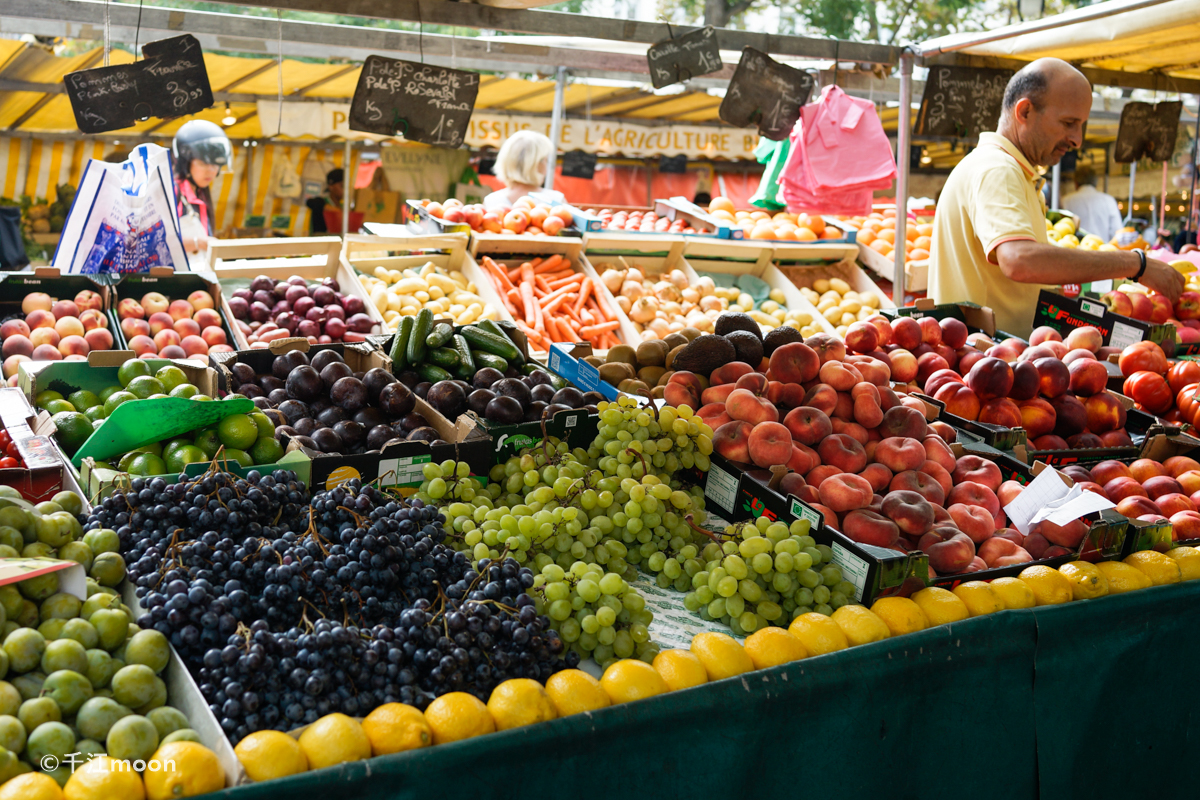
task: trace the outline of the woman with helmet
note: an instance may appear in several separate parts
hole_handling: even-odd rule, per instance
[[[228,138],[218,125],[208,121],[193,120],[184,124],[174,136],[173,149],[176,179],[175,183],[183,243],[188,253],[196,253],[206,248],[208,239],[213,236],[215,211],[209,188],[223,167],[232,163],[232,149]]]

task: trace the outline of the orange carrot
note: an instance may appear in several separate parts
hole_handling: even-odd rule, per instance
[[[559,297],[567,295],[574,295],[575,291],[575,287],[571,286],[565,286],[543,296],[539,302],[544,307],[551,301]]]
[[[572,276],[574,273],[570,270],[562,270],[553,272],[538,273],[549,282],[551,282]]]
[[[590,277],[585,277],[582,281],[578,299],[575,301],[574,309],[577,313],[583,307],[592,289],[592,281]]]
[[[575,273],[568,277],[548,282],[548,285],[553,289],[564,285],[580,283],[583,281],[585,276],[579,273]]]
[[[553,299],[550,303],[546,304],[542,307],[543,314],[550,315],[557,311],[560,306],[565,302],[568,302],[575,295],[567,293],[559,296]]]
[[[579,331],[580,335],[589,338],[596,336],[608,331],[616,330],[619,326],[619,321],[612,321],[590,326],[583,328]]]
[[[558,320],[558,326],[560,331],[566,341],[573,342],[577,342],[581,341],[580,337],[575,333],[570,324],[563,320]]]
[[[607,320],[611,321],[617,319],[616,315],[608,307],[605,299],[600,292],[594,291],[592,296],[598,312]]]
[[[558,254],[553,254],[540,264],[535,265],[535,272],[540,273],[556,270],[563,260],[562,256]]]
[[[482,262],[492,278],[494,283],[498,282],[497,288],[504,291],[514,288],[505,270],[488,256],[484,256]]]
[[[536,286],[544,292],[548,294],[552,291],[550,287],[541,275],[535,275],[534,281]]]

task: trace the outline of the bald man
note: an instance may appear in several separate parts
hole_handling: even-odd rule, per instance
[[[1028,338],[1040,289],[1110,279],[1132,279],[1167,296],[1173,303],[1183,291],[1184,277],[1164,262],[1148,258],[1143,251],[1099,252],[1060,248],[1049,243],[1044,220],[1045,208],[1040,190],[1043,180],[1036,167],[1053,167],[1068,151],[1080,147],[1092,100],[1091,86],[1085,76],[1065,61],[1046,57],[1032,62],[1014,75],[1006,88],[997,133],[982,133],[977,147],[956,166],[949,177],[937,204],[930,260],[929,293],[937,303],[972,302],[993,308],[999,329]]]

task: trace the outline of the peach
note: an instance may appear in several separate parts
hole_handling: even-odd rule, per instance
[[[976,557],[974,543],[964,534],[951,526],[940,526],[921,536],[918,543],[919,549],[928,555],[930,567],[940,574],[957,574],[965,571]]]
[[[1080,449],[1091,449],[1103,447],[1103,443],[1099,436],[1089,431],[1085,430],[1067,438],[1068,447],[1073,450]]]
[[[885,465],[878,463],[872,463],[867,465],[859,475],[867,479],[875,493],[879,493],[888,488],[893,476],[892,472]]]
[[[931,529],[934,523],[934,514],[933,507],[920,493],[904,490],[889,492],[883,499],[881,507],[883,515],[895,522],[901,531],[911,537],[918,537]]]
[[[1079,397],[1088,397],[1104,391],[1108,380],[1108,371],[1100,361],[1081,359],[1072,362],[1068,369],[1070,377],[1069,389]]]
[[[801,406],[806,393],[802,385],[770,381],[767,388],[766,397],[770,402],[778,407],[790,409]],[[733,385],[729,391],[737,386]]]
[[[931,374],[923,384],[922,389],[925,394],[933,397],[940,388],[949,383],[963,384],[962,378],[957,372],[952,369],[944,369]]]
[[[35,348],[34,344],[28,336],[18,334],[14,334],[4,339],[2,347],[2,356],[6,359],[11,356],[16,355],[30,356]]]
[[[1200,470],[1190,470],[1179,473],[1175,478],[1179,483],[1184,493],[1191,495],[1200,490]]]
[[[899,542],[900,531],[896,523],[877,512],[865,508],[853,510],[846,514],[841,526],[842,532],[849,538],[858,542],[885,548],[891,548]]]
[[[831,360],[823,363],[819,371],[820,381],[840,392],[847,392],[863,380],[862,375],[852,364]]]
[[[891,366],[891,377],[898,382],[905,383],[915,380],[918,370],[916,357],[909,350],[897,348],[888,353]]]
[[[1007,343],[1002,343],[989,348],[984,355],[1000,359],[1010,364],[1017,362],[1024,348],[1019,348],[1011,344]]]
[[[953,487],[952,479],[950,473],[940,464],[931,460],[926,460],[917,471],[934,479],[942,489],[942,499]]]
[[[980,544],[992,536],[996,529],[993,516],[984,508],[957,503],[949,506],[947,510],[957,527],[970,537],[975,544]]]
[[[815,350],[807,344],[799,342],[792,342],[776,348],[769,358],[769,369],[772,379],[787,383],[805,383],[816,378],[822,363],[821,358]]]
[[[49,310],[36,309],[27,315],[25,322],[32,331],[43,327],[50,328],[54,328],[57,320]]]
[[[151,315],[161,312],[167,312],[170,306],[170,302],[163,294],[156,292],[150,292],[141,297],[141,305],[147,314]]]
[[[1106,460],[1093,465],[1089,470],[1093,480],[1103,485],[1118,477],[1132,478],[1134,477],[1130,467],[1116,460]]]
[[[93,309],[89,309],[82,312],[79,317],[79,321],[83,325],[85,332],[98,328],[104,328],[108,326],[108,321],[103,312]]]
[[[1047,539],[1051,544],[1075,550],[1079,546],[1088,533],[1088,524],[1078,519],[1061,526],[1047,520],[1040,521],[1031,528],[1031,533],[1039,533]]]
[[[79,311],[89,310],[98,310],[102,309],[103,303],[103,299],[101,295],[94,291],[85,289],[76,294],[74,300],[74,304]]]
[[[118,317],[122,319],[132,318],[141,319],[146,318],[146,312],[142,305],[132,298],[126,298],[119,301],[117,308]]]
[[[855,367],[861,374],[864,381],[879,386],[887,386],[891,378],[891,369],[889,365],[880,359],[869,356],[850,356],[846,361]]]
[[[993,462],[977,455],[964,455],[958,459],[955,468],[951,473],[956,486],[969,481],[979,484],[993,491],[997,491],[1003,481],[999,467]]]
[[[703,406],[695,413],[714,431],[719,427],[727,422],[732,421],[726,412],[724,402],[715,402]]]
[[[978,420],[982,405],[977,395],[966,384],[950,382],[941,386],[932,397],[943,404],[947,413],[969,421]]]
[[[185,337],[194,335],[199,337],[201,330],[200,326],[193,320],[189,318],[183,318],[175,321],[173,328],[181,337]]]
[[[186,336],[178,343],[189,357],[207,355],[209,351],[209,347],[206,341],[198,336]]]
[[[842,340],[832,334],[826,333],[818,333],[803,342],[818,355],[821,364],[831,361],[843,361],[846,356],[846,349]]]
[[[899,397],[895,391],[889,386],[877,387],[879,392],[881,409],[886,413],[890,409],[901,405]]]
[[[1163,462],[1163,466],[1168,474],[1177,479],[1183,473],[1191,471],[1200,471],[1200,462],[1188,457],[1182,456],[1174,456],[1167,459]]]
[[[820,465],[820,459],[817,453],[809,447],[793,442],[791,449],[791,454],[787,462],[787,467],[802,475],[811,472],[816,466]]]
[[[745,463],[750,461],[748,445],[749,438],[754,426],[747,422],[735,420],[723,425],[714,431],[713,440],[713,447],[715,451],[730,461]]]
[[[863,446],[859,442],[849,435],[835,433],[828,436],[818,444],[817,450],[823,464],[833,466],[847,473],[860,473],[866,465],[867,459]]]
[[[945,498],[945,491],[936,478],[924,472],[910,470],[896,474],[888,486],[890,493],[901,492],[918,494],[931,504],[941,505]]]
[[[905,437],[891,437],[882,440],[876,449],[874,455],[875,461],[885,466],[894,473],[919,469],[926,459],[926,451],[921,441]]]
[[[34,348],[31,358],[34,361],[56,361],[62,359],[62,354],[57,347],[47,344],[42,344]]]
[[[834,409],[831,415],[835,420],[840,419],[845,422],[853,421],[853,409],[854,405],[853,400],[849,392],[837,392],[837,401]]]
[[[1164,476],[1170,477],[1165,465],[1148,458],[1141,458],[1134,461],[1128,465],[1129,475],[1144,485],[1149,479]]]
[[[818,490],[822,504],[837,513],[841,513],[867,507],[873,495],[873,491],[869,482],[860,475],[844,473],[831,476],[820,483]]]
[[[889,344],[892,340],[892,324],[890,320],[880,314],[874,314],[865,321],[876,328],[878,342],[877,347],[881,348]]]
[[[64,337],[73,335],[82,337],[86,330],[80,320],[77,317],[71,316],[69,317],[61,317],[55,322],[54,329],[61,337]]]
[[[1020,426],[1022,422],[1021,412],[1017,404],[1007,398],[995,398],[984,403],[981,407],[978,420],[980,422],[1001,426],[1007,428],[1015,428]]]
[[[844,338],[847,350],[858,353],[868,353],[876,349],[879,344],[879,337],[878,330],[867,321],[852,323],[847,330]]]
[[[753,425],[766,421],[777,422],[779,418],[777,409],[768,400],[759,397],[745,389],[735,389],[726,400],[726,410],[732,419],[747,422]]]
[[[965,481],[956,484],[947,496],[946,501],[947,506],[957,503],[984,507],[993,517],[999,513],[1000,507],[998,499],[994,491],[987,486],[973,481]]]
[[[923,330],[918,322],[910,317],[899,317],[891,323],[892,331],[892,342],[901,348],[909,351],[924,342]]]
[[[1080,360],[1097,360],[1095,355],[1089,351],[1085,350],[1073,350],[1060,357],[1064,364],[1069,365],[1075,361]]]
[[[896,437],[904,437],[916,439],[921,442],[928,433],[928,425],[922,412],[905,405],[900,405],[886,411],[879,427],[880,434],[883,438]]]
[[[28,337],[35,348],[44,344],[56,347],[62,338],[54,328],[35,328]]]
[[[946,317],[939,321],[941,329],[941,342],[956,350],[964,346],[969,333],[965,323],[958,319],[953,317]]]
[[[1182,542],[1200,539],[1200,513],[1189,511],[1183,511],[1171,516],[1170,521],[1173,527],[1173,538],[1177,541]]]
[[[738,378],[734,385],[735,389],[744,389],[758,396],[765,396],[767,391],[768,381],[766,375],[756,372],[750,372]]]
[[[703,383],[696,374],[686,371],[677,371],[672,375],[664,389],[663,398],[668,405],[676,407],[686,406],[694,410],[704,404],[701,399],[704,389]]]
[[[15,318],[7,321],[0,325],[0,338],[6,339],[12,336],[19,335],[28,337],[32,331],[23,319]]]
[[[149,325],[145,320],[131,317],[121,320],[121,329],[127,340],[134,336],[141,335],[149,336],[151,334]]]
[[[168,328],[159,331],[153,338],[156,347],[160,350],[164,347],[170,345],[180,345],[182,337],[173,330]]]
[[[1087,426],[1087,413],[1086,408],[1082,402],[1072,394],[1064,394],[1049,400],[1056,413],[1055,435],[1064,438],[1071,436],[1084,430]]]
[[[984,352],[970,347],[963,347],[957,353],[958,358],[957,367],[957,371],[961,374],[965,374],[979,361],[987,357]]]
[[[1031,561],[1033,557],[1018,544],[1004,537],[990,535],[983,540],[977,540],[979,557],[983,559],[989,567],[1001,566],[996,562],[1001,558],[1018,554],[1023,552],[1025,561]]]
[[[719,367],[711,373],[710,380],[710,387],[727,384],[733,384],[744,375],[752,373],[755,371],[749,364],[739,361],[733,361]]]
[[[917,372],[916,379],[918,383],[923,384],[928,380],[931,375],[940,370],[949,369],[949,364],[943,356],[935,352],[927,352],[918,356],[917,361]]]
[[[818,409],[808,406],[801,406],[791,410],[785,417],[783,423],[790,432],[794,440],[806,445],[815,445],[824,439],[832,433],[832,426],[828,416]]]
[[[818,487],[827,479],[836,475],[842,474],[842,472],[838,467],[824,464],[818,464],[817,466],[809,470],[805,475],[806,482],[811,486]]]
[[[836,529],[838,525],[838,518],[836,513],[831,509],[826,506],[814,501],[808,503],[811,508],[822,514],[823,518],[823,524],[828,527]]]
[[[76,355],[85,355],[90,351],[90,347],[84,337],[73,334],[62,338],[58,346],[58,350],[63,356]]]
[[[1074,464],[1062,467],[1059,471],[1066,475],[1076,482],[1094,480],[1091,472],[1086,468],[1080,465]]]
[[[221,318],[218,312],[210,308],[197,307],[198,309],[193,318],[196,323],[203,329],[209,327],[222,327]]]
[[[1012,528],[1004,528],[996,530],[995,537],[1005,539],[1019,545],[1023,545],[1025,536],[1019,530]]]
[[[1011,366],[1003,360],[993,357],[987,357],[975,363],[967,374],[965,379],[966,383],[982,401],[1007,397],[1013,385],[1013,371]]]
[[[1149,498],[1156,499],[1161,496],[1169,494],[1173,494],[1182,492],[1182,486],[1173,477],[1165,476],[1154,476],[1142,482],[1142,486]]]
[[[792,495],[798,495],[807,485],[804,479],[801,475],[794,472],[791,472],[783,476],[778,486],[779,493],[785,496]]]
[[[949,472],[954,470],[956,466],[956,459],[949,446],[941,437],[934,434],[930,434],[923,438],[922,445],[926,459],[936,462]]]
[[[803,405],[816,409],[827,415],[833,414],[837,407],[838,401],[838,393],[832,387],[818,383],[808,390],[803,401]]]
[[[878,390],[872,383],[864,383],[854,386],[850,394],[853,402],[853,419],[865,428],[875,429],[882,421],[883,413],[880,404],[880,398]]]
[[[1037,396],[1040,390],[1040,373],[1036,366],[1030,361],[1017,362],[1012,368],[1014,379],[1008,397],[1016,402],[1032,399]]]
[[[1113,393],[1103,389],[1099,394],[1088,397],[1085,403],[1086,416],[1087,420],[1086,426],[1091,433],[1099,434],[1120,429],[1125,426],[1127,413],[1124,407]]]
[[[4,359],[2,368],[3,376],[10,379],[17,377],[20,363],[28,362],[33,360],[28,356],[18,354],[9,356]]]
[[[1084,349],[1096,353],[1103,345],[1103,335],[1098,329],[1092,326],[1084,326],[1073,330],[1063,340],[1069,350]]]
[[[1149,497],[1147,491],[1136,481],[1130,477],[1117,477],[1110,480],[1103,485],[1105,494],[1114,502],[1119,502],[1127,497],[1134,496]]]
[[[89,350],[109,350],[113,348],[114,339],[111,333],[105,328],[97,328],[86,332],[83,338],[85,340]]]
[[[1021,420],[1021,425],[1025,430],[1028,438],[1033,439],[1051,433],[1054,429],[1056,422],[1056,413],[1052,405],[1043,398],[1038,397],[1024,401],[1018,404]]]
[[[1045,553],[1051,545],[1049,541],[1039,532],[1034,532],[1031,528],[1031,532],[1026,536],[1022,546],[1035,560],[1040,560],[1046,557]]]
[[[158,354],[158,348],[154,341],[150,337],[142,335],[136,335],[128,341],[128,348],[140,357],[145,354]]]
[[[783,424],[767,421],[755,425],[749,437],[747,445],[751,462],[763,468],[778,464],[786,464],[792,456],[793,445],[790,431]],[[184,344],[185,352],[189,348]]]
[[[1029,341],[1031,345],[1036,345],[1046,341],[1062,341],[1062,336],[1057,330],[1048,326],[1040,326],[1031,333]]]
[[[735,384],[731,383],[716,385],[710,385],[700,396],[700,405],[707,406],[711,404],[724,404],[729,394],[737,388]]]
[[[1095,482],[1085,481],[1076,484],[1083,490],[1095,493],[1107,499],[1109,499],[1105,493],[1103,487]]]
[[[215,302],[211,294],[204,290],[195,290],[188,295],[187,300],[195,310],[211,310],[215,308]]]
[[[1155,504],[1163,515],[1170,516],[1181,511],[1197,511],[1196,506],[1187,495],[1180,493],[1171,493],[1160,496],[1154,500]]]
[[[870,444],[874,444],[870,439],[870,434],[864,427],[856,423],[847,421],[834,417],[831,421],[834,434],[843,434],[849,436],[854,439],[865,448]]]
[[[156,335],[164,329],[172,329],[175,321],[170,315],[163,312],[157,312],[150,315],[148,321],[152,335]]]
[[[1029,347],[1022,353],[1018,363],[1031,362],[1040,358],[1051,357],[1056,357],[1053,349],[1047,345],[1038,345]]]
[[[78,317],[80,311],[77,305],[73,302],[69,300],[57,300],[52,304],[51,312],[57,320],[66,317]]]
[[[1006,506],[1014,500],[1020,494],[1023,489],[1023,485],[1014,480],[1009,480],[1003,482],[997,490],[997,497],[1001,507]]]

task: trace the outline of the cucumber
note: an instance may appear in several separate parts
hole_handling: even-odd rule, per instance
[[[426,362],[442,368],[448,370],[458,367],[460,363],[460,359],[458,354],[454,349],[445,347],[429,349],[426,354]]]
[[[525,375],[530,375],[539,370],[548,376],[550,384],[554,387],[556,391],[573,385],[567,380],[547,369],[539,364],[533,363],[521,366],[521,372]]]
[[[393,374],[397,375],[406,369],[407,363],[407,348],[415,323],[415,316],[403,316],[400,320],[397,330],[393,340],[393,345],[390,353]]]
[[[452,377],[450,373],[438,366],[427,363],[422,363],[413,367],[423,381],[434,383],[445,380],[450,380]]]
[[[486,332],[494,334],[510,342],[516,347],[515,340],[512,335],[520,330],[514,324],[507,321],[482,320],[475,325]],[[514,363],[519,364],[524,363],[525,359],[517,347],[518,359],[508,359]]]
[[[468,342],[473,350],[487,352],[514,363],[523,363],[524,360],[516,346],[505,336],[493,333],[476,324],[475,326],[466,326],[459,332]]]
[[[480,350],[472,350],[471,354],[475,362],[477,368],[491,367],[498,370],[503,373],[507,371],[509,364],[507,360],[499,356]]]
[[[451,341],[451,345],[458,356],[459,360],[459,365],[455,372],[457,376],[466,380],[470,380],[474,375],[477,370],[474,357],[465,338],[460,335],[454,335]]]
[[[426,338],[426,343],[429,348],[437,348],[444,347],[450,342],[451,338],[454,334],[454,327],[447,323],[439,323],[434,326],[432,331]]]
[[[426,340],[430,333],[433,321],[433,312],[428,309],[423,309],[417,314],[412,333],[407,345],[406,357],[409,365],[416,366],[424,361],[427,349]]]

